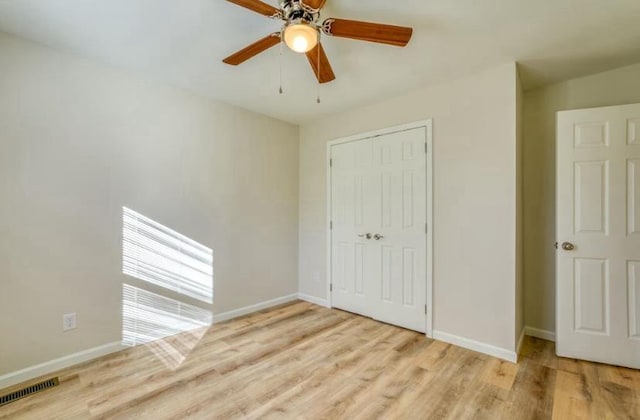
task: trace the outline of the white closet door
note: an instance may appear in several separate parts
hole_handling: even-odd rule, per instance
[[[332,302],[333,306],[417,331],[426,332],[426,208],[426,128],[418,128],[382,136],[335,145],[330,152],[333,161],[331,177],[332,223]]]
[[[376,268],[372,279],[373,292],[370,296],[371,316],[382,321],[418,331],[424,332],[426,327],[425,303],[426,299],[426,170],[425,147],[426,135],[424,127],[379,137],[374,140],[374,170],[376,174],[376,204],[371,210],[376,224],[372,228],[375,236],[371,242]]]
[[[562,356],[640,368],[640,104],[562,112],[558,113],[557,154],[557,230],[559,245],[557,260],[557,353]]]
[[[373,162],[373,143],[371,139],[347,143],[334,146],[332,152],[331,200],[332,204],[332,244],[331,248],[332,306],[363,315],[369,315],[367,296],[373,294],[371,280],[373,278],[372,251],[364,234],[370,229],[374,221],[371,209],[375,206],[375,195],[372,170]]]

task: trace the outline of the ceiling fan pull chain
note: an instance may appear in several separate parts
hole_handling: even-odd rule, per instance
[[[280,46],[280,57],[279,61],[280,66],[280,70],[279,74],[280,80],[279,94],[283,94],[284,92],[282,84],[283,78],[283,49],[284,43],[285,42],[281,41]]]

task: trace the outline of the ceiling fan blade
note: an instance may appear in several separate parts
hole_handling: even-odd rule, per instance
[[[328,35],[359,40],[386,44],[396,46],[403,47],[407,45],[412,36],[413,28],[357,21],[341,19],[328,19],[324,21],[322,29]]]
[[[232,65],[238,65],[276,45],[277,45],[281,42],[280,33],[275,32],[271,34],[228,57],[223,60],[224,63]]]
[[[324,49],[320,42],[316,47],[306,53],[306,55],[313,70],[320,84],[321,83],[325,83],[333,81],[336,78]]]
[[[317,10],[322,8],[326,2],[328,0],[303,0],[303,2],[305,5]]]
[[[226,0],[235,4],[253,11],[268,17],[276,17],[280,15],[280,10],[270,5],[258,0]]]

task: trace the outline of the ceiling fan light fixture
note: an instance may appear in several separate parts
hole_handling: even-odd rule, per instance
[[[306,53],[316,47],[319,41],[319,33],[317,28],[310,24],[300,21],[296,22],[293,22],[287,25],[284,30],[284,41],[289,48],[295,52],[300,53]]]

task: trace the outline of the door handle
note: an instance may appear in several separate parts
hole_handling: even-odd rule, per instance
[[[575,250],[575,245],[569,242],[564,242],[562,245],[562,249],[566,251],[571,251]]]
[[[380,240],[384,238],[385,237],[379,234],[375,234],[374,236],[373,234],[373,238],[376,240]]]
[[[359,237],[369,239],[371,239],[372,235],[369,233],[364,233],[366,234],[361,234],[357,236]]]

